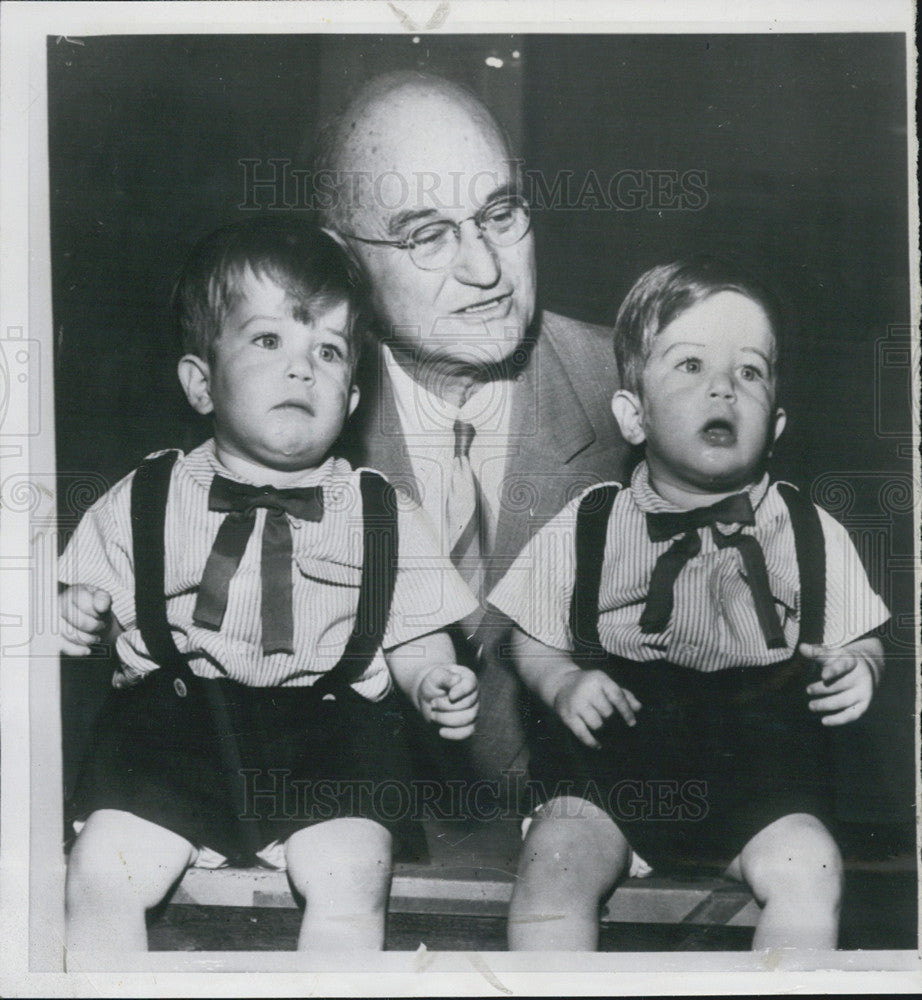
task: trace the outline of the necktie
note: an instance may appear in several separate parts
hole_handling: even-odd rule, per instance
[[[476,596],[482,597],[483,571],[482,559],[484,544],[483,534],[484,520],[483,499],[469,459],[470,448],[476,429],[470,424],[456,419],[454,423],[455,446],[446,504],[446,523],[451,559]]]
[[[286,513],[301,520],[320,521],[323,513],[323,492],[320,486],[279,490],[269,486],[257,487],[239,483],[217,475],[213,479],[209,495],[209,510],[228,513],[219,529],[205,567],[192,619],[197,625],[215,630],[220,629],[226,609],[230,582],[238,567],[255,524],[256,509],[263,508],[267,510],[261,545],[261,598],[262,648],[265,655],[281,652],[293,653],[292,592],[292,547],[291,532]]]
[[[673,609],[673,591],[676,578],[686,563],[700,552],[701,544],[698,528],[710,526],[717,546],[722,549],[733,545],[740,552],[762,632],[769,649],[782,648],[785,642],[770,590],[763,551],[757,540],[750,535],[744,535],[741,529],[727,536],[715,528],[718,523],[748,525],[755,524],[754,513],[748,496],[742,493],[728,497],[714,505],[676,513],[646,513],[647,532],[652,542],[663,541],[678,536],[669,549],[658,558],[652,574],[647,602],[640,620],[641,631],[647,634],[665,631]]]

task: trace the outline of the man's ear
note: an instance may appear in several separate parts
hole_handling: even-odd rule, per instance
[[[348,407],[348,416],[351,416],[354,412],[360,400],[360,391],[358,385],[351,385]]]
[[[208,363],[193,353],[182,356],[178,364],[178,377],[189,403],[199,414],[206,415],[212,413],[214,409],[210,391],[210,369]]]
[[[333,240],[341,247],[345,250],[349,249],[348,244],[341,234],[331,227],[325,226],[320,227],[320,231]]]
[[[643,428],[643,405],[638,395],[627,390],[618,390],[612,400],[612,412],[619,426],[622,435],[627,442],[633,445],[641,445],[645,440],[645,434]]]

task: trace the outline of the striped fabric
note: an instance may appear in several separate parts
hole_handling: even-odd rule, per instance
[[[781,661],[791,656],[799,631],[799,586],[795,547],[787,507],[767,477],[747,489],[756,515],[756,525],[742,529],[755,536],[764,551],[771,592],[787,644],[781,649],[767,650],[737,548],[717,548],[709,527],[699,531],[702,551],[681,570],[674,587],[674,611],[664,632],[644,635],[639,624],[656,560],[672,542],[650,542],[644,517],[647,512],[676,510],[652,490],[645,462],[635,468],[630,487],[618,493],[609,521],[600,593],[599,634],[607,651],[636,661],[666,659],[675,664],[706,672],[747,665],[763,665]],[[531,540],[492,594],[489,600],[525,631],[546,645],[569,651],[573,648],[568,619],[575,567],[575,528],[578,497]],[[844,528],[823,510],[819,510],[826,548],[826,607],[824,643],[836,647],[856,639],[885,622],[889,615],[882,601],[871,588],[861,561]],[[730,533],[739,526],[725,526]]]
[[[261,538],[267,512],[260,510],[241,563],[230,583],[227,608],[220,632],[195,626],[192,619],[199,581],[224,514],[208,511],[208,491],[215,472],[236,479],[216,458],[211,440],[175,463],[166,515],[166,582],[167,612],[177,645],[197,674],[208,678],[227,677],[252,686],[308,685],[338,662],[352,628],[361,577],[363,539],[359,477],[344,460],[331,458],[317,469],[307,471],[298,486],[322,485],[324,492],[324,517],[319,523],[292,519],[293,569],[294,654],[261,652]],[[122,666],[113,679],[115,687],[127,686],[154,668],[135,624],[130,515],[131,474],[120,482],[87,512],[60,560],[59,577],[64,584],[81,583],[99,587],[112,594],[114,615],[124,630],[116,646]],[[463,618],[477,606],[472,594],[449,562],[440,556],[437,535],[423,514],[408,504],[399,513],[399,565],[390,617],[383,644],[386,650]],[[372,701],[382,698],[392,686],[386,664],[380,651],[354,689]]]
[[[446,504],[446,525],[452,562],[457,567],[463,578],[478,599],[483,599],[483,523],[485,516],[479,485],[472,469],[469,455],[471,443],[475,436],[474,426],[459,420],[454,423],[455,445],[453,464]]]

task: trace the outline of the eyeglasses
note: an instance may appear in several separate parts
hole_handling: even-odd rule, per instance
[[[371,239],[348,233],[342,235],[366,244],[391,247],[407,251],[412,262],[420,269],[433,271],[445,269],[452,265],[459,250],[461,235],[460,227],[464,222],[473,221],[483,239],[492,247],[509,247],[521,241],[530,229],[531,221],[530,208],[526,200],[518,196],[509,196],[487,203],[474,215],[457,223],[446,218],[416,226],[403,240],[385,240]]]

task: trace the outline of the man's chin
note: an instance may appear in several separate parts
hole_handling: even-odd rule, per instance
[[[474,369],[494,369],[499,366],[505,366],[511,362],[515,362],[518,352],[522,349],[523,339],[520,335],[517,339],[509,338],[482,339],[468,342],[458,341],[448,344],[427,346],[420,353],[420,360],[448,367],[468,367]]]
[[[494,366],[510,359],[523,340],[525,333],[523,325],[513,316],[473,323],[447,317],[437,323],[431,336],[425,339],[421,345],[423,354],[434,359],[476,366]]]

